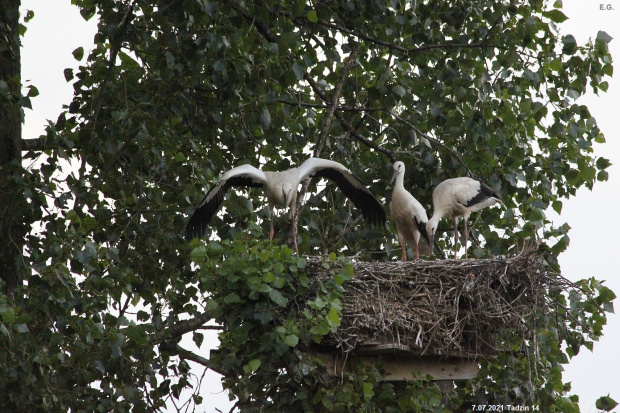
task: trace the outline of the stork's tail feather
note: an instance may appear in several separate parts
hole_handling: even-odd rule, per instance
[[[416,223],[421,236],[423,238],[430,244],[430,239],[428,235],[428,233],[426,229],[426,222],[417,221],[419,220],[414,216],[414,219]]]

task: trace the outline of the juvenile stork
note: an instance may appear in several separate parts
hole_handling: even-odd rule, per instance
[[[454,224],[455,250],[455,260],[457,256],[457,245],[459,237],[458,228],[458,217],[462,216],[464,223],[464,231],[466,258],[467,254],[468,232],[467,221],[471,213],[479,211],[496,203],[503,204],[498,193],[488,186],[477,180],[467,177],[459,177],[445,180],[438,185],[433,192],[432,196],[434,211],[426,226],[429,237],[430,244],[433,245],[434,239],[438,224],[442,217],[452,219]]]
[[[428,219],[425,209],[404,187],[404,183],[405,166],[403,162],[399,161],[394,163],[393,168],[394,172],[390,182],[395,182],[390,205],[390,217],[396,229],[402,253],[402,260],[407,261],[406,248],[406,244],[411,245],[414,251],[416,260],[421,255],[429,255],[432,247],[429,241],[426,226]]]
[[[203,236],[209,221],[219,208],[228,189],[232,187],[262,187],[268,200],[271,216],[275,207],[289,208],[291,216],[296,203],[298,185],[306,179],[314,177],[326,178],[336,183],[338,187],[354,204],[362,213],[368,223],[383,225],[386,221],[386,216],[381,205],[375,198],[358,177],[340,163],[319,158],[309,158],[300,166],[281,172],[262,171],[250,165],[242,165],[225,172],[217,183],[211,187],[190,218],[186,228],[185,235],[186,240]],[[269,239],[272,240],[274,234],[273,219],[270,219],[270,228]],[[295,236],[293,241],[297,252],[297,241]]]

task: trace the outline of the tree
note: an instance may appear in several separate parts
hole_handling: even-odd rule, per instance
[[[189,213],[221,172],[244,162],[279,171],[301,162],[311,154],[337,160],[350,167],[380,198],[389,193],[389,164],[398,159],[407,163],[406,185],[427,208],[432,188],[443,179],[464,174],[483,179],[502,194],[507,210],[486,210],[473,230],[471,253],[478,258],[506,253],[510,247],[535,238],[550,269],[559,272],[557,257],[568,246],[568,226],[555,227],[544,216],[549,207],[560,213],[563,202],[579,188],[607,178],[608,159],[593,155],[592,143],[605,141],[588,109],[576,101],[586,90],[605,91],[613,71],[607,45],[611,37],[600,31],[593,42],[579,46],[572,36],[559,34],[556,24],[565,19],[560,3],[452,2],[348,1],[324,3],[285,0],[274,2],[73,0],[86,20],[98,16],[100,28],[88,57],[80,47],[73,54],[83,64],[78,71],[65,70],[65,78],[74,84],[74,99],[47,130],[45,139],[22,140],[25,160],[40,159],[39,166],[24,170],[14,155],[12,165],[2,164],[2,177],[19,196],[1,198],[3,231],[15,224],[15,213],[25,211],[10,258],[3,257],[0,333],[2,406],[16,410],[154,410],[191,389],[190,361],[228,370],[225,382],[245,408],[366,409],[442,411],[440,394],[436,388],[417,381],[401,389],[381,383],[379,369],[356,371],[331,387],[321,386],[320,364],[304,359],[301,350],[338,328],[341,290],[348,273],[339,274],[294,312],[285,309],[310,286],[303,278],[304,262],[281,245],[290,235],[290,222],[283,216],[275,219],[279,242],[267,243],[260,222],[268,217],[267,208],[254,203],[259,193],[230,193],[225,212],[212,219],[210,241],[185,243],[181,236]],[[528,343],[540,355],[535,364],[516,350],[485,366],[479,378],[452,392],[450,409],[459,410],[479,400],[537,404],[550,411],[578,411],[575,398],[561,378],[561,365],[600,337],[615,294],[593,278],[569,296],[551,290],[557,309],[540,317],[541,342]],[[390,260],[395,242],[390,229],[367,227],[348,205],[337,191],[313,183],[301,192],[311,194],[298,208],[300,254],[331,252],[333,260],[357,253],[367,260]],[[201,344],[200,328],[212,318],[223,324],[221,353],[210,360],[181,348],[179,340],[190,333]],[[2,113],[16,113],[16,103],[26,106],[2,71]],[[16,27],[9,24],[1,45],[18,61]],[[24,279],[11,287],[9,279],[7,263],[16,264]],[[445,249],[452,248],[448,226],[438,244]],[[520,345],[513,336],[505,342],[510,349]],[[80,165],[76,171],[66,166],[69,158]]]
[[[12,0],[0,1],[0,32],[2,36],[0,42],[0,167],[8,173],[3,174],[1,182],[1,192],[3,199],[12,199],[12,205],[2,208],[3,221],[0,230],[0,278],[5,287],[5,294],[13,299],[19,290],[22,279],[21,252],[23,245],[23,239],[27,231],[26,223],[23,219],[23,211],[27,210],[20,186],[13,178],[19,175],[21,159],[21,124],[23,117],[21,106],[27,103],[21,98],[19,32],[19,1]]]

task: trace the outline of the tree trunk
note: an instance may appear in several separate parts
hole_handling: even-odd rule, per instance
[[[1,290],[12,300],[16,298],[16,291],[21,288],[22,282],[21,273],[22,269],[21,260],[26,224],[18,206],[25,204],[18,200],[23,200],[24,196],[21,184],[22,169],[21,164],[21,127],[23,116],[20,100],[21,96],[19,14],[20,0],[0,0],[0,277],[3,282]]]

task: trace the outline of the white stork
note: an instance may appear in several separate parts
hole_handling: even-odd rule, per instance
[[[406,252],[406,244],[412,245],[417,260],[420,255],[429,255],[431,247],[426,230],[426,225],[428,218],[424,208],[404,187],[404,183],[405,166],[403,162],[399,161],[394,163],[393,167],[394,171],[391,181],[395,183],[390,204],[390,217],[396,229],[402,252],[402,260],[406,261],[407,257]]]
[[[319,158],[309,158],[301,166],[281,172],[262,171],[250,165],[243,165],[232,169],[224,173],[220,179],[207,193],[190,218],[186,228],[185,237],[187,241],[195,237],[199,238],[204,235],[207,223],[219,208],[229,187],[263,187],[268,201],[271,215],[275,207],[290,207],[291,216],[296,203],[298,185],[306,179],[314,177],[326,178],[335,182],[339,188],[354,204],[362,213],[368,223],[383,225],[386,221],[385,214],[381,205],[375,198],[358,177],[340,163]],[[274,235],[273,220],[271,220],[269,239],[272,240]],[[297,252],[297,241],[295,235],[294,245]]]
[[[459,236],[458,231],[458,217],[462,215],[464,223],[464,231],[466,258],[467,254],[468,232],[467,221],[471,213],[481,210],[496,203],[503,204],[498,193],[494,190],[480,181],[467,177],[460,177],[445,180],[438,185],[433,192],[432,196],[434,211],[432,216],[428,222],[426,227],[431,245],[433,244],[435,235],[439,221],[443,216],[453,220],[454,224],[455,250],[455,260],[457,256],[457,245]]]

